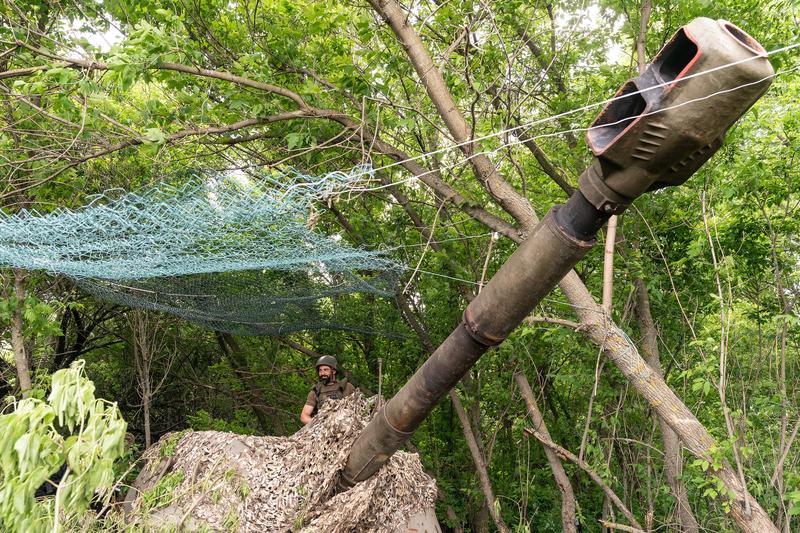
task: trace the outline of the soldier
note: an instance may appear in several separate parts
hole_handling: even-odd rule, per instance
[[[329,400],[338,400],[353,393],[355,389],[345,378],[337,379],[338,367],[338,363],[336,357],[325,355],[319,358],[316,364],[316,370],[320,380],[310,391],[300,416],[302,423],[307,425],[316,414],[324,401]]]

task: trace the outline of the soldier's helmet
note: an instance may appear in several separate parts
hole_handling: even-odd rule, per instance
[[[316,369],[318,370],[320,366],[326,365],[330,367],[338,372],[338,362],[336,358],[332,356],[328,355],[322,355],[318,360],[316,364]]]

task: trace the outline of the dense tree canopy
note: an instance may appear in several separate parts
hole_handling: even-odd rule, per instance
[[[0,382],[4,395],[43,394],[49,375],[81,358],[100,398],[117,401],[140,450],[167,432],[188,428],[280,435],[296,431],[317,354],[336,354],[354,382],[367,391],[392,395],[461,319],[461,311],[550,207],[567,199],[591,156],[582,136],[605,100],[659,50],[680,26],[699,16],[733,21],[771,51],[800,42],[800,10],[792,0],[539,2],[458,0],[407,3],[294,0],[4,1],[0,8],[0,205],[5,213],[79,207],[108,189],[139,190],[159,183],[181,184],[187,169],[257,171],[290,168],[315,176],[369,162],[377,170],[357,191],[320,201],[307,223],[315,230],[370,249],[386,249],[409,267],[394,301],[365,295],[331,311],[369,321],[366,331],[314,331],[278,337],[229,337],[165,315],[131,310],[89,297],[62,277],[10,269],[0,271],[5,293],[0,305]],[[629,524],[647,530],[756,530],[750,508],[762,508],[780,531],[794,530],[800,510],[800,358],[798,301],[800,141],[798,49],[769,56],[778,74],[768,94],[732,128],[721,150],[685,186],[646,196],[618,219],[612,286],[604,278],[604,246],[597,246],[506,342],[486,355],[411,440],[439,487],[438,519],[451,530],[574,531],[576,522],[587,531],[601,530],[600,522]],[[655,372],[652,383],[638,379],[640,355]],[[681,401],[661,405],[667,385]]]

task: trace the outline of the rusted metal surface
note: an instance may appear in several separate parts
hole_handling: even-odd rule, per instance
[[[594,240],[582,241],[571,236],[566,228],[558,223],[558,213],[564,206],[554,207],[537,227],[529,238],[524,241],[469,305],[465,313],[465,321],[468,325],[468,331],[477,339],[485,338],[492,340],[492,345],[499,344],[513,331],[538,303],[594,244]]]
[[[502,341],[593,245],[594,241],[581,241],[571,236],[557,223],[554,208],[540,223],[470,304],[464,314],[465,318],[398,392],[380,411],[356,441],[339,484],[345,489],[372,476],[383,464],[414,432],[440,399],[455,385],[489,347]]]
[[[593,245],[595,234],[613,213],[621,213],[643,192],[685,182],[718,149],[728,128],[767,90],[774,72],[762,47],[755,40],[730,22],[699,18],[680,29],[641,76],[626,82],[616,95],[627,97],[612,101],[596,119],[586,138],[596,158],[579,179],[580,189],[571,196],[566,205],[554,207],[465,310],[463,320],[357,438],[338,483],[342,490],[370,477],[406,442],[439,400],[465,375],[487,349],[502,342]],[[693,77],[698,72],[719,68],[713,74]]]

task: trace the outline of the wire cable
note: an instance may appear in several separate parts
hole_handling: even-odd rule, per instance
[[[729,63],[691,74],[678,79],[660,83],[643,89],[605,99],[559,113],[507,128],[481,136],[413,156],[378,167],[360,166],[368,167],[350,174],[351,179],[363,176],[373,176],[377,172],[391,168],[482,141],[556,120],[571,115],[592,109],[664,87],[677,85],[685,81],[712,74],[721,70],[792,50],[800,47],[800,42],[797,42]],[[373,187],[348,187],[347,193],[370,192],[397,186],[416,180],[424,176],[457,166],[482,155],[493,154],[504,148],[521,144],[527,141],[571,133],[592,130],[591,128],[574,128],[548,133],[541,134],[521,140],[504,143],[494,149],[477,152],[455,162],[402,180]],[[768,79],[797,70],[796,68],[777,72],[760,80],[721,91],[681,104],[653,111],[646,116],[659,113],[698,101],[760,83]],[[607,127],[631,120],[630,116],[615,122],[604,124],[595,128]],[[283,194],[288,194],[293,188],[308,185],[299,183],[289,186]],[[311,182],[312,186],[327,180],[327,175],[316,182]]]
[[[505,143],[493,149],[475,153],[451,164],[441,165],[434,169],[394,182],[373,187],[356,187],[348,190],[351,192],[366,192],[379,190],[396,186],[419,179],[427,175],[437,173],[443,170],[455,167],[481,155],[493,154],[505,148],[522,144],[528,141],[557,136],[567,133],[584,132],[620,124],[631,120],[630,116],[617,121],[595,126],[566,129],[554,132],[541,134]],[[655,110],[638,116],[651,116],[723,94],[736,91],[794,71],[800,70],[800,64],[790,69],[779,71],[755,81],[719,91],[678,104]],[[370,172],[358,173],[354,176],[366,175],[393,166],[424,157],[425,153],[417,156],[381,167],[373,168]],[[637,93],[629,93],[626,97]]]
[[[792,44],[757,55],[685,76],[679,79],[661,83],[639,90],[592,103],[554,115],[532,121],[468,140],[392,163],[373,169],[375,171],[384,170],[405,163],[421,159],[433,155],[471,144],[544,123],[554,121],[566,116],[609,104],[613,102],[671,85],[676,85],[685,81],[748,62],[791,50],[800,47],[800,42]]]
[[[682,77],[682,78],[658,84],[625,94],[598,101],[560,113],[487,134],[432,151],[426,152],[381,166],[368,169],[355,173],[352,177],[356,178],[398,166],[468,145],[560,119],[567,116],[610,104],[610,103],[671,85],[677,85],[685,81],[714,73],[721,70],[766,57],[800,48],[800,41],[773,50]],[[555,132],[541,134],[521,140],[505,143],[493,149],[474,153],[459,161],[399,181],[372,187],[360,187],[352,188],[347,192],[364,192],[375,191],[403,184],[440,171],[454,167],[481,155],[493,154],[504,148],[521,144],[529,140],[558,136],[567,133],[590,131],[592,127],[566,129]],[[652,115],[743,88],[791,72],[798,70],[799,66],[786,70],[777,72],[760,80],[717,92],[680,104],[653,111],[643,116]],[[630,120],[630,116],[616,122],[604,124],[593,128],[609,127]]]

